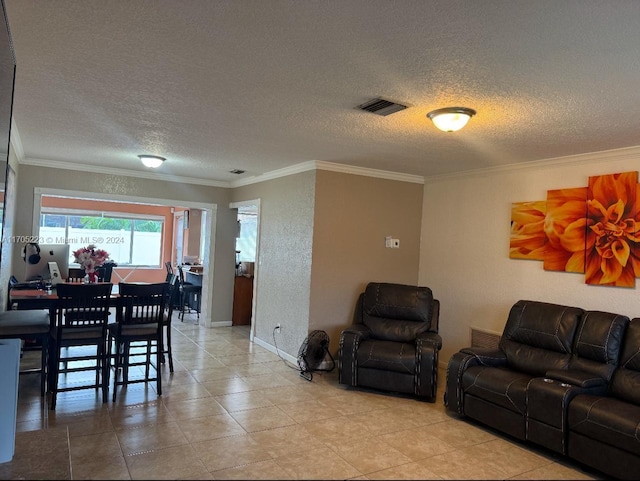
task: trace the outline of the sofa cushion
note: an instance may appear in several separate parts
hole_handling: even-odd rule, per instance
[[[640,406],[625,402],[613,397],[605,397],[589,395],[578,395],[570,402],[568,413],[568,424],[570,430],[599,441],[603,443],[611,445],[640,456]]]
[[[548,371],[554,369],[567,369],[571,358],[571,351],[575,333],[584,311],[579,308],[536,301],[520,300],[511,308],[500,343],[500,349],[506,353],[508,366],[512,369],[525,372],[533,375],[542,376]]]
[[[465,394],[477,397],[510,410],[524,415],[526,412],[526,394],[527,386],[533,377],[523,373],[504,368],[483,366],[474,366],[467,369],[462,376],[462,388]]]
[[[433,296],[430,288],[388,283],[368,283],[363,299],[363,322],[371,331],[372,338],[401,342],[413,342],[417,335],[430,329],[433,310]]]
[[[640,319],[637,318],[631,321],[627,329],[623,344],[622,352],[620,356],[619,365],[613,376],[611,384],[611,394],[621,399],[635,404],[640,406]]]
[[[570,369],[588,372],[598,376],[609,382],[617,365],[622,347],[623,338],[629,322],[629,318],[618,314],[598,311],[586,311],[576,333],[573,350],[573,354],[570,364]]]
[[[358,367],[385,370],[412,374],[415,373],[416,364],[415,360],[416,354],[415,344],[376,340],[365,340],[361,342],[356,355]]]

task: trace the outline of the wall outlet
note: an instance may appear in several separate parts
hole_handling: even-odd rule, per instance
[[[392,239],[392,248],[399,248],[400,244],[400,243],[399,239]]]
[[[385,247],[388,248],[392,248],[392,242],[393,240],[391,236],[387,236],[386,238],[385,236]]]

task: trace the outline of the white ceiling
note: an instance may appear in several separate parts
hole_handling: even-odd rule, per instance
[[[315,160],[424,176],[438,175],[640,145],[640,0],[429,1],[425,0],[227,0],[57,0],[5,0],[17,61],[14,115],[26,162],[55,161],[147,172],[136,156],[147,152],[168,158],[157,173],[214,181],[229,182]],[[425,116],[429,111],[446,106],[467,106],[479,113],[458,133],[439,132]],[[378,96],[410,105],[409,109],[384,117],[357,110],[355,106]],[[232,169],[247,170],[240,176],[228,173]]]

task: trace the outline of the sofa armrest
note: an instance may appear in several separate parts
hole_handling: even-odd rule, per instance
[[[605,388],[607,384],[605,379],[584,371],[572,370],[560,370],[556,369],[547,371],[545,377],[551,379],[575,386],[587,389]]]
[[[357,386],[357,351],[361,341],[368,339],[370,336],[370,330],[365,326],[361,324],[355,324],[342,331],[340,338],[338,357],[339,377],[339,383],[351,386]]]
[[[502,351],[495,349],[476,347],[468,347],[460,350],[460,352],[466,354],[474,356],[477,360],[477,364],[495,367],[502,367],[507,365],[507,361],[506,354]]]
[[[444,399],[445,406],[450,410],[464,416],[464,395],[462,387],[462,378],[465,371],[472,366],[482,365],[495,367],[506,366],[507,362],[506,355],[500,350],[476,347],[468,347],[462,349],[451,357],[448,364],[447,371],[446,387]]]

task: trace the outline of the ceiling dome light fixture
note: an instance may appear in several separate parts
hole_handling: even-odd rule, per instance
[[[472,109],[464,107],[450,107],[435,110],[427,114],[427,117],[432,120],[436,127],[441,130],[447,132],[453,132],[462,129],[467,123],[472,116],[476,114],[476,111]]]
[[[138,156],[142,162],[146,167],[152,168],[156,168],[160,166],[166,159],[162,157],[153,155],[138,155]]]

